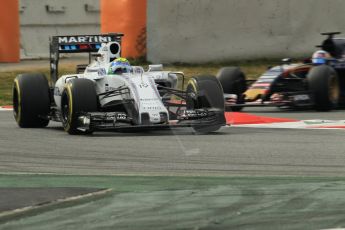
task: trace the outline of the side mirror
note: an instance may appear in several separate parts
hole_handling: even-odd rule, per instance
[[[291,58],[285,58],[281,60],[282,64],[291,64],[292,60]]]
[[[103,55],[99,53],[93,53],[91,54],[93,58],[94,56],[96,58],[97,57],[101,57]]]
[[[155,64],[153,65],[149,65],[148,72],[159,71],[163,71],[163,65],[161,64]]]

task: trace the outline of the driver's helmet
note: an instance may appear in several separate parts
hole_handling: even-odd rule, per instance
[[[319,51],[314,52],[312,56],[312,63],[318,65],[326,64],[327,60],[331,58],[330,54],[327,52],[323,50],[317,50]]]
[[[122,58],[120,57],[111,62],[108,72],[108,74],[116,74],[129,73],[131,69],[130,63],[129,62],[126,58]]]

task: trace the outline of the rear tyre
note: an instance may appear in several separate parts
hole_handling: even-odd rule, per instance
[[[83,131],[78,129],[79,125],[78,117],[84,113],[90,112],[94,112],[98,111],[98,102],[97,95],[94,84],[91,80],[87,79],[73,79],[65,85],[64,90],[62,94],[61,105],[61,113],[64,130],[70,134],[91,134],[93,131],[92,127],[88,130]]]
[[[219,82],[214,76],[208,75],[202,75],[204,76],[192,77],[187,84],[187,95],[186,106],[188,110],[199,109],[206,109],[208,108],[217,109],[217,120],[214,124],[208,125],[196,125],[192,127],[196,132],[203,133],[214,132],[221,128],[221,126],[225,125],[224,108],[224,100],[223,91],[221,86]]]
[[[309,86],[309,90],[310,90],[313,96],[315,104],[315,109],[319,111],[328,111],[336,107],[337,107],[339,99],[340,94],[340,90],[337,72],[332,68],[326,65],[317,66],[312,68],[309,72],[307,76]]]
[[[12,92],[13,98],[13,109],[14,117],[18,125],[22,128],[33,128],[46,127],[49,122],[48,116],[50,111],[50,91],[48,82],[45,75],[37,73],[38,74],[21,74],[16,77],[14,81]]]
[[[237,95],[237,99],[236,104],[243,104],[244,102],[244,97],[243,93],[247,90],[246,79],[245,75],[241,70],[239,67],[224,67],[219,70],[216,76],[222,86],[223,90],[224,93],[229,94],[235,94]],[[241,111],[243,107],[232,107],[233,112],[234,111]]]

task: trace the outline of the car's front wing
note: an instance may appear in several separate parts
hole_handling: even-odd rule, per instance
[[[135,124],[135,120],[128,116],[124,113],[118,112],[93,112],[82,114],[78,117],[79,125],[78,129],[83,131],[88,130],[116,131],[129,130],[141,130],[164,129],[168,129],[182,127],[192,127],[203,126],[201,127],[219,125],[224,126],[226,122],[223,110],[211,109],[198,109],[196,110],[184,110],[178,115],[176,120],[171,120],[164,122],[156,124]]]

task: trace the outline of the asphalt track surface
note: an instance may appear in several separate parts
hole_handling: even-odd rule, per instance
[[[192,176],[205,175],[234,176],[238,175],[255,176],[265,175],[284,176],[345,176],[345,130],[271,129],[228,127],[222,128],[219,132],[208,135],[194,135],[191,129],[182,129],[170,131],[156,131],[137,133],[98,133],[88,136],[70,136],[62,130],[61,124],[52,122],[46,129],[22,129],[17,126],[10,111],[1,111],[0,116],[0,173],[4,174],[21,173],[48,173],[82,175],[185,175]],[[345,120],[345,111],[341,110],[328,113],[282,111],[272,108],[267,109],[248,109],[244,111],[262,115],[302,119],[326,119]]]

